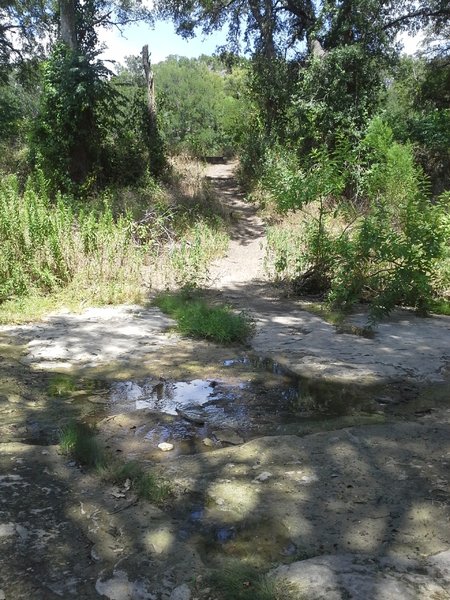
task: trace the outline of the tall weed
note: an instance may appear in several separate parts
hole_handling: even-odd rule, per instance
[[[2,248],[0,259],[0,302],[15,297],[21,297],[39,293],[54,293],[64,287],[72,287],[79,299],[104,303],[126,300],[129,292],[124,288],[139,287],[139,273],[143,258],[144,248],[133,242],[133,229],[131,219],[127,217],[113,218],[111,210],[106,205],[102,211],[82,210],[76,215],[70,204],[70,199],[58,195],[55,201],[50,202],[45,179],[39,174],[29,179],[22,194],[15,176],[7,177],[0,182],[0,241]]]
[[[207,277],[208,271],[208,267],[212,260],[223,254],[227,249],[229,239],[225,232],[219,228],[219,222],[215,227],[203,220],[200,220],[182,236],[181,240],[171,249],[169,256],[169,260],[176,283],[182,286],[195,286],[199,284]]]

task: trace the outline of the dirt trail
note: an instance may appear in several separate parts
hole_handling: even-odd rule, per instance
[[[265,230],[263,222],[258,215],[255,205],[244,201],[234,174],[236,163],[228,163],[220,165],[209,165],[206,174],[216,189],[222,204],[228,210],[232,226],[230,232],[230,242],[228,251],[226,256],[212,265],[209,272],[211,288],[222,289],[226,287],[230,290],[237,289],[239,285],[245,284],[251,281],[264,280],[263,262],[265,253]]]

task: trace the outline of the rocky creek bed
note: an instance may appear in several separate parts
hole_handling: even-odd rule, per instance
[[[0,598],[46,598],[175,599],[220,597],[206,579],[210,570],[233,558],[292,582],[292,598],[407,598],[450,598],[450,516],[449,512],[450,410],[444,358],[420,378],[415,376],[339,382],[321,377],[311,379],[249,349],[216,347],[212,344],[183,340],[170,330],[172,323],[153,308],[123,307],[91,310],[81,315],[59,314],[40,324],[1,329],[0,450]],[[58,430],[72,418],[96,424],[101,442],[124,460],[137,460],[145,468],[170,480],[174,494],[161,509],[137,498],[132,489],[107,485],[58,451]],[[160,452],[158,443],[171,442],[173,451]],[[382,336],[370,344],[387,344]]]

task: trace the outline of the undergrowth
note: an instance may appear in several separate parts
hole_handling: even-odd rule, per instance
[[[177,330],[182,334],[197,338],[204,339],[226,344],[234,342],[245,343],[252,333],[252,324],[248,316],[242,313],[237,314],[227,306],[211,306],[196,293],[184,290],[182,292],[161,294],[155,299],[155,303],[162,311],[171,316],[177,321]]]
[[[106,201],[101,211],[87,208],[74,209],[72,198],[58,196],[54,201],[49,196],[46,182],[40,174],[29,179],[22,193],[16,177],[6,177],[0,183],[0,241],[2,248],[0,259],[0,302],[29,296],[52,295],[65,288],[70,290],[79,301],[101,303],[116,303],[135,298],[140,279],[140,270],[144,259],[145,247],[134,240],[131,216],[123,215],[115,219]]]
[[[202,171],[194,163],[184,160],[174,163],[170,181],[163,185],[147,175],[133,188],[108,189],[94,197],[81,199],[59,195],[55,198],[50,195],[48,183],[39,171],[30,177],[22,190],[17,177],[9,176],[0,181],[0,242],[2,249],[0,256],[0,323],[23,322],[39,319],[49,312],[65,308],[77,312],[88,306],[143,302],[149,287],[166,288],[175,285],[197,285],[204,280],[210,260],[224,253],[227,247],[226,220]]]
[[[253,566],[249,565],[244,562],[235,560],[228,560],[221,568],[214,571],[210,577],[210,582],[215,591],[219,592],[223,600],[306,600],[307,597],[297,590],[294,591],[290,585],[279,580],[275,581],[270,579]]]
[[[134,493],[140,498],[146,499],[157,504],[164,502],[172,494],[170,485],[153,474],[144,471],[137,462],[123,463],[110,457],[101,446],[95,435],[95,430],[87,425],[77,422],[71,422],[61,429],[59,439],[60,448],[63,454],[69,455],[80,464],[98,473],[102,480],[119,486],[123,486]]]
[[[450,196],[447,192],[437,198],[431,199],[427,179],[415,162],[413,147],[395,142],[390,128],[380,119],[374,119],[358,144],[352,147],[345,138],[339,139],[333,151],[324,148],[316,149],[301,163],[295,153],[277,148],[268,151],[261,185],[281,213],[288,214],[284,224],[277,224],[269,228],[266,267],[272,277],[291,280],[299,296],[312,295],[326,300],[333,306],[344,312],[360,301],[368,303],[370,323],[374,323],[390,313],[395,306],[400,305],[414,308],[421,314],[440,309],[445,311],[450,289],[450,258],[448,244],[450,232]],[[302,215],[295,224],[292,212]]]

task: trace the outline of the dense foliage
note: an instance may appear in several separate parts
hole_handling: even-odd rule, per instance
[[[166,157],[182,153],[201,158],[239,155],[242,182],[276,209],[275,224],[269,231],[268,269],[291,279],[298,293],[316,293],[344,309],[359,301],[370,302],[374,319],[401,303],[425,312],[449,295],[450,258],[449,253],[450,110],[449,9],[445,0],[371,0],[314,2],[299,0],[285,2],[246,0],[173,0],[156,3],[155,13],[172,18],[182,36],[192,36],[197,26],[210,33],[228,24],[228,43],[218,56],[190,59],[174,56],[144,71],[141,57],[132,57],[114,74],[99,59],[99,29],[141,19],[151,22],[153,15],[140,0],[60,0],[56,3],[7,0],[0,8],[0,172],[8,177],[1,183],[0,234],[3,250],[0,267],[0,301],[34,292],[52,292],[98,271],[117,289],[137,277],[143,250],[153,248],[162,230],[171,244],[170,262],[178,284],[198,282],[207,261],[227,246],[220,219],[188,209],[177,212],[167,199],[178,187]],[[419,57],[401,58],[397,33],[422,31],[427,38]],[[161,203],[161,183],[171,179],[173,188]],[[112,257],[114,246],[125,258],[118,268]],[[100,241],[92,247],[85,243],[91,234]],[[169,220],[179,231],[167,235]],[[211,198],[201,192],[198,198],[211,204]],[[248,59],[237,54],[243,43]]]
[[[220,60],[207,57],[196,59],[189,59],[170,56],[167,60],[155,66],[155,75],[157,83],[157,95],[161,133],[171,153],[187,152],[195,156],[218,156],[234,154],[235,149],[235,136],[240,120],[244,117],[243,102],[239,100],[239,70],[228,71]]]

